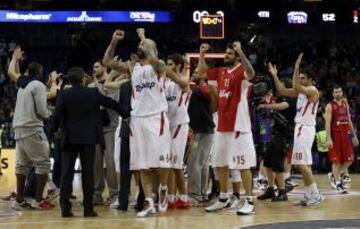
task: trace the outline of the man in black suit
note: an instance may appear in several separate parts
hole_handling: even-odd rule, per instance
[[[54,126],[56,131],[59,126],[62,133],[62,140],[61,144],[63,152],[62,155],[62,169],[60,199],[60,204],[62,213],[62,217],[72,217],[70,198],[74,173],[74,168],[76,159],[79,153],[82,169],[82,178],[84,214],[85,217],[94,217],[98,214],[94,211],[92,200],[94,192],[94,167],[95,145],[98,144],[104,146],[104,138],[102,130],[100,105],[114,110],[120,113],[120,107],[118,103],[109,98],[104,96],[95,88],[88,88],[84,86],[85,78],[85,73],[83,69],[79,67],[73,67],[68,72],[68,79],[72,86],[61,93],[58,98],[54,114]]]

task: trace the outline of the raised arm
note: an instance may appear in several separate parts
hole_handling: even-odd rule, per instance
[[[190,80],[184,77],[182,77],[177,73],[176,73],[169,68],[167,67],[165,67],[165,71],[167,76],[168,77],[181,87],[184,88],[188,86],[189,86],[190,82]]]
[[[23,56],[23,52],[20,47],[19,45],[18,47],[16,47],[12,56],[11,60],[9,64],[8,70],[8,74],[11,80],[13,80],[14,82],[18,82],[17,81],[21,74],[20,75],[20,70],[19,63]]]
[[[117,46],[118,42],[122,41],[123,40],[125,36],[125,32],[121,30],[117,30],[113,33],[112,38],[112,39],[110,43],[105,52],[103,59],[103,63],[105,66],[120,72],[126,71],[127,67],[127,64],[117,60],[118,59],[114,58],[115,54],[115,50]]]
[[[148,38],[146,38],[145,33],[145,29],[141,28],[138,28],[136,31],[140,40],[141,40],[141,44],[143,48],[143,50],[146,54],[147,58],[146,58],[149,63],[147,64],[151,64],[157,73],[161,71],[160,68],[161,68],[159,65],[158,53],[156,43],[152,40]]]
[[[129,78],[128,74],[121,74],[118,72],[114,70],[112,70],[108,75],[104,84],[105,87],[109,89],[119,89],[123,83],[127,82],[129,79]],[[117,78],[115,77],[120,76]]]
[[[50,90],[46,92],[46,96],[48,100],[51,99],[55,98],[57,95],[57,84],[56,82],[58,78],[58,75],[56,71],[52,71],[50,74],[49,78],[48,85],[50,88]]]
[[[316,102],[318,99],[318,93],[317,89],[313,86],[305,86],[301,85],[300,78],[300,65],[302,60],[303,54],[302,52],[298,57],[296,61],[293,76],[293,87],[295,91],[296,92],[300,94],[305,94],[308,98],[310,102]]]
[[[297,95],[297,94],[293,88],[286,88],[283,83],[279,80],[277,73],[278,75],[278,73],[276,65],[272,65],[270,62],[268,65],[268,71],[269,71],[271,75],[275,86],[278,93],[283,96],[292,97],[296,97]]]
[[[206,43],[203,43],[202,45],[201,43],[198,64],[197,68],[198,68],[199,75],[204,76],[202,75],[206,75],[206,74],[208,67],[206,63],[205,56],[206,52],[210,49],[210,45]]]
[[[237,41],[233,43],[234,50],[237,52],[240,58],[242,64],[244,68],[246,75],[246,79],[250,81],[255,78],[255,70],[254,70],[252,65],[249,60],[248,60],[246,56],[241,48],[241,43],[238,41]]]

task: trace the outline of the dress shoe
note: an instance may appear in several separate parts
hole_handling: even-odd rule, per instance
[[[63,212],[62,215],[63,218],[67,218],[74,217],[74,214],[71,212]]]
[[[84,217],[96,217],[99,215],[94,211],[90,211],[92,212],[86,212],[84,213]]]

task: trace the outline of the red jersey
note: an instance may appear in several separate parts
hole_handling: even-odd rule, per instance
[[[331,129],[331,131],[340,132],[349,132],[350,128],[349,126],[348,111],[348,105],[346,101],[341,101],[340,105],[336,102],[334,101],[330,102],[330,103],[332,110]]]
[[[235,122],[237,113],[238,105],[240,101],[242,88],[242,81],[245,77],[244,76],[244,67],[240,64],[230,70],[224,67],[210,69],[207,71],[208,83],[217,86],[219,95],[218,104],[218,123],[217,127],[219,132],[233,132],[235,127]]]

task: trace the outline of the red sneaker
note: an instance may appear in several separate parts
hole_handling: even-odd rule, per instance
[[[181,199],[178,199],[176,202],[176,207],[179,209],[189,209],[190,207],[190,201],[188,200],[185,202],[181,201]]]
[[[168,205],[168,209],[176,209],[177,207],[177,201],[169,201]]]
[[[2,197],[1,199],[5,201],[9,201],[15,199],[17,196],[16,192],[11,192],[9,196]]]
[[[45,200],[44,200],[40,202],[36,202],[36,200],[33,200],[31,203],[32,208],[42,210],[49,210],[54,208],[56,206],[52,204]]]

